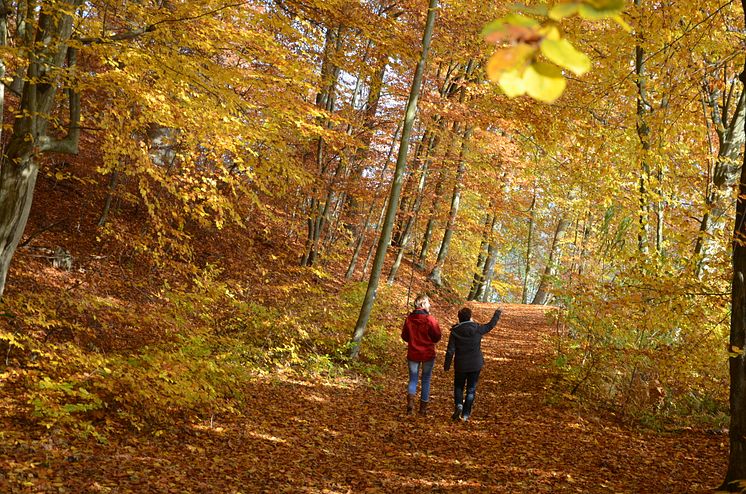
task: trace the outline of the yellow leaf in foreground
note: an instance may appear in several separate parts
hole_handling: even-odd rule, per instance
[[[540,46],[542,54],[552,62],[571,71],[577,75],[582,75],[589,71],[591,67],[591,61],[585,54],[575,49],[571,43],[566,39],[560,39],[556,40],[548,39],[544,39]]]
[[[555,66],[542,62],[537,62],[526,69],[523,79],[525,90],[530,96],[538,100],[550,103],[556,100],[562,93],[566,86],[566,82],[559,68]]]
[[[518,70],[512,70],[510,71],[503,72],[498,81],[501,88],[505,93],[510,98],[522,95],[526,93],[526,90],[523,78]]]
[[[536,49],[526,44],[519,44],[514,46],[497,50],[490,58],[487,65],[486,70],[488,77],[495,82],[499,80],[503,72],[522,68],[525,64],[535,53]]]

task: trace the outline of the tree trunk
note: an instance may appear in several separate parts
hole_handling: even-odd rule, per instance
[[[401,128],[401,124],[396,128],[386,159],[379,175],[379,183],[375,189],[376,193],[372,199],[357,240],[350,263],[346,272],[345,279],[351,279],[354,273],[360,251],[364,242],[367,231],[369,228],[371,218],[376,206],[376,199],[383,184],[384,177],[392,156],[395,144]],[[366,260],[364,271],[366,270],[370,257],[369,255]],[[382,208],[382,212],[377,224],[380,224],[384,209],[386,208]]]
[[[468,301],[475,300],[479,291],[484,283],[484,269],[490,243],[491,234],[495,224],[496,219],[496,215],[488,213],[485,218],[481,241],[476,266],[476,271],[474,275],[471,288],[467,298]],[[489,208],[490,212],[494,207],[491,203]]]
[[[77,153],[80,130],[80,96],[73,88],[68,89],[69,109],[70,113],[66,137],[58,139],[47,134],[50,113],[55,106],[60,71],[67,63],[67,71],[75,71],[77,51],[67,47],[72,31],[72,13],[76,11],[82,0],[59,1],[53,9],[46,4],[39,12],[32,46],[28,46],[29,61],[26,81],[22,87],[20,103],[5,152],[0,162],[0,298],[4,292],[9,266],[26,225],[33,198],[33,194],[38,170],[37,155],[44,152]]]
[[[402,259],[411,239],[416,232],[416,222],[420,211],[433,151],[437,144],[438,140],[435,134],[431,133],[427,143],[424,162],[420,168],[419,180],[415,193],[415,200],[410,210],[406,212],[406,220],[402,229],[397,247],[398,247],[397,257],[392,265],[387,282],[392,286],[396,278],[396,274],[401,263]]]
[[[708,262],[715,253],[717,246],[717,232],[725,226],[725,213],[732,203],[733,197],[733,187],[737,180],[740,167],[741,149],[745,141],[744,118],[746,111],[746,92],[741,88],[735,108],[731,112],[728,107],[731,97],[727,99],[721,111],[717,102],[718,90],[706,88],[708,92],[708,101],[712,114],[711,118],[718,138],[718,148],[716,161],[705,199],[705,207],[694,251],[696,260],[695,274],[699,279],[703,275]]]
[[[442,197],[445,178],[445,173],[441,168],[438,181],[435,189],[433,201],[431,205],[427,224],[423,236],[422,246],[418,258],[416,265],[419,269],[423,269],[425,264],[436,221],[436,217],[440,201]]]
[[[327,28],[324,47],[324,55],[321,70],[321,78],[322,90],[316,95],[316,105],[328,113],[332,112],[334,108],[337,81],[341,70],[331,60],[333,54],[341,49],[341,26],[335,29]],[[325,215],[328,211],[328,200],[325,204],[319,196],[312,197],[308,220],[308,235],[304,254],[301,259],[301,266],[312,266],[317,258],[320,245],[321,231],[324,227]],[[319,136],[316,146],[316,159],[318,170],[318,178],[320,183],[324,183],[328,164],[324,161],[324,138]],[[321,124],[328,127],[329,122],[325,121]]]
[[[463,185],[463,179],[466,169],[466,161],[465,156],[468,144],[473,128],[468,127],[464,134],[459,160],[459,164],[456,176],[453,194],[450,209],[448,221],[445,230],[444,237],[441,244],[436,262],[428,277],[436,286],[442,286],[442,272],[448,252],[450,246],[450,242],[454,231],[457,216],[460,204],[460,198]]]
[[[106,223],[111,206],[112,201],[114,196],[114,191],[117,185],[119,172],[115,169],[111,174],[103,209],[99,220],[97,224],[98,227],[103,227]]]
[[[529,219],[529,226],[527,238],[525,264],[525,269],[523,282],[522,299],[522,303],[525,304],[528,302],[528,282],[531,266],[531,252],[533,231],[535,223],[536,187],[534,191],[531,204],[529,210],[530,214]]]
[[[538,305],[544,305],[548,303],[550,295],[549,288],[550,279],[556,274],[561,252],[561,245],[566,232],[570,224],[569,220],[563,217],[558,223],[553,240],[545,270],[540,281],[539,287],[531,304]]]
[[[422,80],[430,46],[438,4],[438,0],[430,0],[422,43],[422,52],[416,68],[402,126],[402,137],[397,158],[395,174],[392,184],[385,218],[373,266],[366,293],[356,325],[352,336],[350,357],[354,359],[359,355],[360,346],[375,299],[382,269],[391,236],[401,190],[403,177],[405,171],[409,140],[414,122],[421,88]]]
[[[647,117],[651,108],[647,100],[647,90],[645,70],[645,50],[640,44],[635,46],[635,68],[637,92],[636,99],[636,129],[642,149],[642,156],[639,183],[639,203],[640,207],[639,216],[638,248],[643,254],[647,254],[650,234],[649,217],[649,196],[648,187],[650,179],[650,168],[646,158],[650,148],[650,128],[647,122]],[[639,7],[642,0],[635,0],[634,4]]]
[[[8,26],[7,23],[10,10],[6,5],[6,1],[0,1],[0,48],[7,45]],[[4,99],[5,93],[5,85],[4,80],[6,72],[6,67],[2,58],[0,58],[0,142],[2,142],[4,115],[4,109],[5,103]]]
[[[733,268],[732,287],[729,371],[730,377],[730,449],[727,473],[720,489],[736,492],[742,492],[742,486],[737,485],[746,480],[746,355],[744,351],[746,347],[746,273],[746,166],[742,166],[736,204],[736,215],[732,248],[732,258]],[[746,84],[746,63],[739,79]],[[746,0],[742,0],[742,5],[746,19]]]

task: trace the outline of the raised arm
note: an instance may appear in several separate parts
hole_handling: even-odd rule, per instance
[[[499,320],[501,315],[501,309],[496,309],[490,321],[486,324],[479,326],[479,332],[483,335],[487,333],[493,329],[496,325]]]

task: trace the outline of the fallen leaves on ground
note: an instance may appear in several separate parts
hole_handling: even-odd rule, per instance
[[[481,375],[473,417],[469,423],[451,422],[452,373],[442,371],[443,343],[434,373],[429,417],[405,416],[406,377],[405,350],[384,376],[370,381],[285,378],[275,375],[246,384],[252,405],[239,416],[212,418],[203,422],[184,425],[179,431],[122,435],[105,444],[82,438],[73,441],[50,433],[33,439],[7,429],[0,437],[0,493],[235,493],[270,492],[334,493],[423,492],[528,492],[691,493],[708,491],[719,483],[726,469],[727,437],[690,430],[668,434],[643,431],[574,408],[548,404],[546,388],[550,379],[544,364],[551,353],[545,337],[550,331],[542,308],[506,304],[500,324],[482,342],[487,363]],[[474,303],[475,319],[486,320],[495,306]]]

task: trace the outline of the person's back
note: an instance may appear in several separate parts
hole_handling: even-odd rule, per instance
[[[484,364],[484,360],[481,350],[481,343],[482,337],[494,328],[502,312],[497,308],[492,318],[487,324],[481,325],[471,320],[472,313],[469,308],[462,308],[458,314],[459,322],[451,328],[444,366],[445,371],[449,370],[451,362],[455,357],[454,370],[454,392],[455,410],[452,417],[455,421],[460,417],[467,421],[470,415],[475,396],[479,375]],[[464,386],[467,392],[464,400]]]
[[[407,414],[413,414],[415,397],[419,372],[422,368],[422,380],[420,405],[419,414],[425,416],[427,412],[430,390],[430,383],[436,354],[435,345],[441,338],[441,330],[436,319],[429,314],[430,300],[426,295],[422,294],[415,299],[415,309],[407,318],[402,329],[401,338],[408,343],[407,357],[409,376],[407,391]]]

